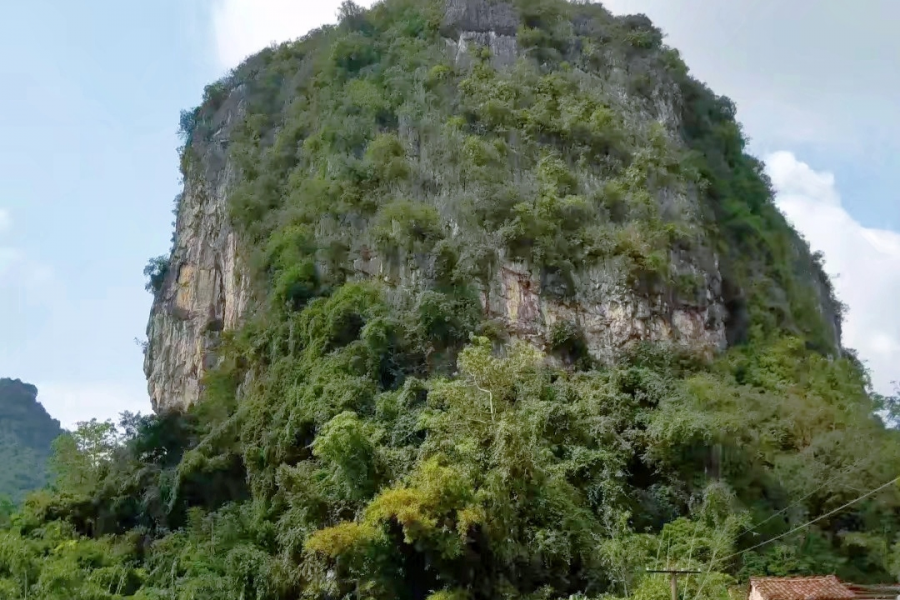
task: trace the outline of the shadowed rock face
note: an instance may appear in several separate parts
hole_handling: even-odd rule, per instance
[[[508,66],[515,62],[518,52],[518,46],[515,38],[519,24],[519,16],[513,5],[503,2],[487,2],[483,0],[447,0],[445,17],[441,27],[442,34],[446,37],[457,64],[465,67],[469,59],[469,49],[475,47],[486,47],[490,49],[493,63],[497,66]]]
[[[232,84],[210,118],[210,134],[190,143],[194,155],[178,210],[174,245],[167,277],[154,302],[149,321],[145,371],[154,408],[159,411],[189,406],[201,398],[203,375],[217,363],[216,351],[223,331],[236,328],[253,307],[247,270],[242,264],[241,241],[228,220],[228,195],[238,176],[226,149],[234,126],[242,120],[247,91],[244,85]],[[740,339],[747,324],[740,299],[743,290],[724,287],[719,258],[713,248],[701,245],[687,252],[673,250],[670,259],[675,273],[697,283],[688,294],[667,289],[634,289],[614,262],[578,266],[571,280],[562,281],[556,273],[540,272],[500,252],[492,274],[479,286],[484,315],[504,323],[510,334],[542,345],[558,325],[575,324],[583,332],[586,347],[595,359],[610,360],[626,345],[636,340],[665,341],[689,346],[711,355]],[[447,0],[441,31],[451,58],[461,70],[471,65],[473,47],[489,47],[493,64],[501,70],[513,65],[522,52],[516,37],[521,17],[512,4],[490,0]],[[661,123],[673,138],[679,134],[682,98],[675,87],[658,82],[648,104],[631,102],[626,82],[627,60],[610,49],[604,59],[611,67],[603,88],[624,107],[625,127],[644,130],[652,123]],[[434,257],[418,256],[399,261],[368,250],[351,265],[356,277],[381,279],[404,291],[418,289],[429,277]],[[663,212],[700,213],[696,189],[664,189],[657,198]],[[401,118],[398,133],[408,147],[409,161],[418,161],[420,169],[429,169],[427,149],[420,149],[419,131]],[[573,28],[594,26],[574,21]],[[835,337],[839,346],[839,324],[835,325]],[[829,308],[823,295],[821,307]]]
[[[442,25],[442,33],[447,37],[455,37],[464,32],[477,33],[492,33],[498,36],[515,36],[519,25],[519,15],[511,4],[504,2],[488,2],[484,0],[447,0],[445,16]]]

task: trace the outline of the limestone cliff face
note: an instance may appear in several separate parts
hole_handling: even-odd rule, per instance
[[[549,332],[557,324],[574,323],[583,331],[589,349],[594,358],[609,359],[627,343],[635,340],[670,341],[702,349],[711,354],[726,347],[726,311],[723,302],[718,261],[713,253],[702,250],[691,255],[672,255],[677,271],[699,276],[703,283],[694,298],[677,298],[669,294],[636,294],[631,286],[626,285],[614,263],[579,270],[571,287],[576,293],[562,301],[553,291],[554,277],[535,273],[526,265],[501,258],[499,268],[482,293],[482,303],[487,313],[504,321],[512,334],[540,343],[547,340]],[[514,63],[520,51],[516,39],[520,18],[512,4],[479,0],[447,0],[443,30],[456,63],[463,67],[469,60],[469,49],[478,46],[489,47],[493,63],[500,68]],[[679,98],[673,89],[658,85],[652,112],[630,107],[635,128],[660,121],[674,137],[680,126],[677,115]],[[623,68],[614,68],[607,84],[623,99],[628,97]],[[661,199],[662,203],[696,205],[695,198]],[[609,56],[608,60],[614,64],[618,57]]]
[[[594,358],[604,361],[612,360],[619,351],[634,341],[668,342],[690,347],[709,357],[727,348],[727,311],[722,297],[721,280],[715,256],[711,254],[676,258],[675,264],[701,281],[693,297],[678,296],[670,292],[639,293],[625,283],[617,266],[613,263],[579,270],[571,287],[576,293],[565,297],[556,289],[562,284],[549,274],[537,274],[526,264],[502,258],[487,285],[481,287],[481,303],[486,316],[500,321],[512,336],[527,340],[548,350],[553,330],[558,326],[574,325],[582,332],[589,351]],[[430,261],[383,261],[374,253],[368,260],[355,263],[358,278],[375,278],[400,288],[413,289],[429,278]]]
[[[174,248],[165,282],[155,298],[149,322],[145,370],[154,407],[158,411],[189,406],[201,397],[203,374],[216,364],[216,351],[222,331],[235,328],[252,308],[248,273],[242,265],[242,242],[229,223],[227,207],[229,192],[238,175],[228,156],[227,144],[233,127],[241,120],[247,93],[243,86],[235,84],[222,91],[210,118],[210,134],[190,144],[196,159],[188,173],[177,217]],[[715,250],[699,246],[689,252],[671,251],[670,260],[674,273],[693,282],[687,292],[668,289],[636,289],[614,261],[577,268],[573,281],[557,282],[553,273],[542,272],[506,256],[501,249],[489,278],[479,286],[484,314],[505,323],[510,334],[546,347],[556,325],[575,324],[583,334],[588,350],[596,359],[609,360],[626,345],[636,340],[667,341],[690,346],[714,355],[739,336],[742,322],[741,290],[726,289]],[[446,0],[442,32],[450,58],[463,69],[472,60],[471,47],[489,47],[493,63],[500,68],[513,64],[522,53],[516,38],[520,16],[511,4],[489,0]],[[625,70],[621,56],[610,55],[611,73],[607,84],[627,107],[628,127],[641,128],[659,122],[674,140],[678,138],[681,97],[675,87],[657,84],[649,103],[629,104]],[[366,248],[365,257],[352,260],[356,278],[378,278],[400,289],[413,290],[429,279],[429,257],[383,258]],[[699,212],[699,201],[693,189],[665,190],[658,200],[665,211]],[[822,281],[815,281],[828,320],[834,323],[835,347],[840,345],[839,318],[830,311]],[[428,160],[411,149],[416,145],[415,131],[406,131],[401,119],[399,134],[409,148],[410,160]]]
[[[240,117],[241,105],[240,90],[235,90],[216,118],[216,130],[209,143],[196,143],[192,150],[198,158],[191,172],[185,174],[185,187],[178,204],[174,245],[166,278],[154,301],[147,329],[148,342],[144,367],[153,408],[158,411],[187,406],[199,400],[203,375],[216,361],[215,351],[221,331],[235,327],[246,310],[249,296],[247,282],[243,277],[237,236],[229,224],[226,207],[229,186],[234,174],[227,158],[226,143],[231,127]]]
[[[482,0],[447,0],[446,11],[442,27],[442,31],[458,65],[468,61],[468,51],[473,45],[486,47],[490,49],[495,64],[507,65],[515,61],[518,51],[516,36],[519,23],[519,17],[514,8],[508,3],[489,3]]]

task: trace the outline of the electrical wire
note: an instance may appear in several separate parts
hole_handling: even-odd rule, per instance
[[[740,532],[737,536],[737,538],[760,527],[766,523],[790,510],[803,502],[810,497],[838,479],[848,474],[862,464],[869,457],[864,457],[859,460],[830,478],[818,487],[804,496],[783,509],[772,515],[762,521],[747,528]]]
[[[900,481],[900,475],[894,479],[829,512],[792,529],[785,533],[779,535],[746,549],[720,559],[716,562],[722,562],[736,557],[788,536],[815,523],[835,514],[851,506]]]
[[[900,481],[900,475],[892,480],[819,517],[811,520],[784,533],[751,547],[724,557],[717,560],[714,553],[697,593],[693,600],[697,600],[708,577],[712,570],[714,565],[737,557],[783,538],[837,513],[859,502]]]

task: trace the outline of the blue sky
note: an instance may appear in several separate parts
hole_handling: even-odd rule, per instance
[[[299,0],[157,0],[153,2],[22,0],[5,4],[0,24],[0,71],[5,83],[0,105],[0,374],[38,384],[47,409],[67,425],[93,417],[113,417],[122,410],[149,410],[137,338],[142,339],[150,303],[141,272],[148,258],[168,250],[172,201],[179,189],[176,152],[178,112],[199,102],[203,87],[249,54],[273,41],[293,38],[332,18],[339,0],[323,0],[311,5]],[[615,12],[646,12],[669,36],[696,74],[735,100],[755,152],[768,159],[782,209],[826,256],[842,297],[852,306],[847,339],[870,362],[878,389],[889,392],[891,380],[900,379],[900,320],[893,306],[900,290],[900,118],[890,103],[900,98],[900,74],[893,66],[900,57],[900,44],[888,25],[900,21],[900,4],[892,0],[858,0],[851,14],[844,3],[815,0],[733,0],[691,0],[691,12],[671,0],[611,0],[605,4]]]
[[[0,233],[0,247],[17,255],[0,263],[0,376],[18,377],[37,384],[50,411],[66,423],[94,415],[113,416],[121,409],[148,410],[139,349],[133,339],[143,337],[151,297],[144,291],[142,270],[149,257],[163,253],[169,245],[172,201],[179,188],[176,148],[179,110],[197,104],[204,85],[222,71],[204,36],[203,11],[194,3],[172,0],[148,2],[31,0],[4,4],[0,29],[0,73],[5,83],[0,102],[0,209],[8,215],[6,231]]]

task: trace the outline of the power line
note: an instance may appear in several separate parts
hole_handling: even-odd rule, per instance
[[[900,481],[900,475],[898,477],[835,509],[808,522],[792,529],[787,532],[767,540],[756,545],[725,557],[715,562],[722,562],[741,555],[783,538],[837,513],[870,496]],[[709,563],[711,568],[713,563]]]
[[[784,533],[748,548],[719,559],[715,559],[715,551],[708,566],[694,600],[698,597],[714,565],[732,559],[790,535],[837,513],[875,494],[900,481],[900,475],[884,484],[823,515],[811,520]],[[647,570],[653,573],[667,573],[671,575],[671,583],[673,598],[677,597],[677,587],[676,578],[678,574],[699,574],[703,571],[653,570]],[[750,528],[740,533],[738,537],[750,530]],[[767,522],[763,521],[755,527]],[[816,490],[806,496],[812,495]]]
[[[697,600],[707,579],[713,568],[717,563],[726,561],[759,548],[770,543],[787,536],[826,518],[900,481],[900,475],[894,479],[831,511],[804,524],[794,528],[787,532],[746,549],[717,560],[715,558],[715,551],[708,566],[694,600]]]
[[[785,513],[789,510],[797,506],[816,493],[824,488],[831,483],[848,474],[850,471],[855,469],[865,461],[869,457],[863,457],[854,464],[849,466],[827,480],[818,487],[804,496],[783,509],[772,515],[762,521],[743,530],[736,536],[739,537],[760,527],[775,518]]]
[[[833,510],[802,525],[795,527],[786,533],[783,533],[756,545],[741,551],[716,560],[714,551],[712,560],[710,561],[702,580],[694,600],[700,597],[700,593],[706,583],[706,580],[712,572],[713,566],[721,562],[732,559],[762,547],[775,541],[788,536],[802,529],[829,517],[834,514],[841,511],[874,494],[876,494],[887,487],[900,481],[900,475],[884,484]]]

